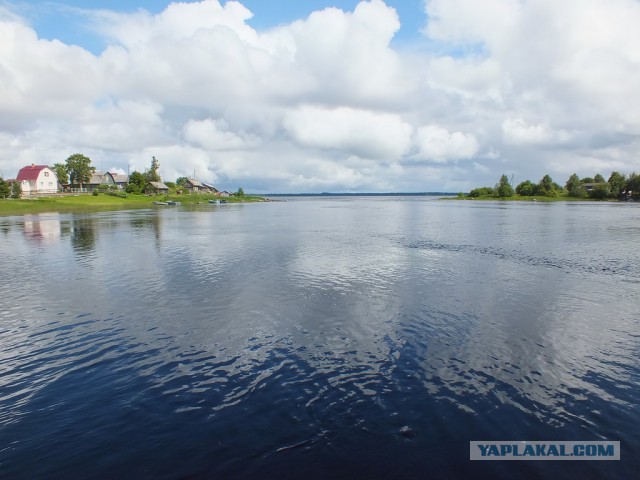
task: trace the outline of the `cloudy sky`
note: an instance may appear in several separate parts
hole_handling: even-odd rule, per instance
[[[465,191],[478,186],[495,184],[503,172],[516,183],[549,174],[562,185],[573,171],[583,176],[640,171],[640,0],[314,0],[166,1],[0,0],[0,173],[11,179],[23,165],[63,162],[71,153],[85,153],[98,169],[145,170],[156,155],[163,180],[192,175],[226,189],[244,188],[246,192],[378,192]]]

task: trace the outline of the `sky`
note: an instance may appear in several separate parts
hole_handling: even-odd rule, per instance
[[[468,191],[479,186],[493,186],[505,173],[515,184],[528,179],[536,182],[546,174],[562,185],[573,172],[582,177],[640,170],[640,0],[315,0],[164,1],[0,0],[0,176],[13,179],[22,165],[63,163],[73,153],[85,153],[97,169],[123,172],[148,169],[154,155],[166,182],[185,175],[215,184],[218,188],[256,193]]]

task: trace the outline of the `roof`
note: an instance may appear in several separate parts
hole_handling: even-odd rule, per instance
[[[186,181],[192,185],[192,186],[197,187],[201,187],[205,186],[198,180],[194,179],[189,179]]]
[[[164,184],[165,183],[159,182],[149,182],[148,184],[157,189],[168,189],[169,187]]]
[[[129,179],[130,178],[126,175],[111,173],[110,174],[113,179],[115,183],[127,183]]]
[[[218,192],[218,190],[213,186],[209,184],[203,182],[202,185],[207,188],[214,192]]]
[[[101,184],[103,181],[105,175],[104,172],[100,171],[93,171],[90,178],[89,182],[85,183],[92,184]]]
[[[50,168],[46,165],[37,165],[33,164],[25,167],[21,168],[16,179],[18,181],[25,181],[36,180],[42,170]]]

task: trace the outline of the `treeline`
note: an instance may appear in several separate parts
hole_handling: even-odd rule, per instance
[[[606,181],[602,175],[598,174],[593,177],[580,178],[576,173],[572,174],[563,186],[555,182],[549,175],[545,175],[540,181],[536,183],[526,180],[517,185],[514,189],[511,185],[507,176],[503,174],[496,187],[482,187],[471,190],[467,197],[474,198],[485,196],[490,196],[498,198],[506,198],[516,195],[526,197],[538,196],[551,197],[563,197],[601,199],[640,199],[640,175],[634,172],[627,176],[614,170]]]

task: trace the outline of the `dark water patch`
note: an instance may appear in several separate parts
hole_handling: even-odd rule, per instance
[[[534,256],[520,251],[474,245],[458,244],[444,244],[427,240],[420,240],[403,243],[404,247],[412,249],[440,251],[464,254],[475,254],[488,256],[507,261],[525,264],[529,266],[548,268],[554,268],[569,272],[624,276],[640,276],[640,265],[636,259],[594,258],[584,258],[580,259],[543,256]],[[636,282],[632,279],[627,281]]]

